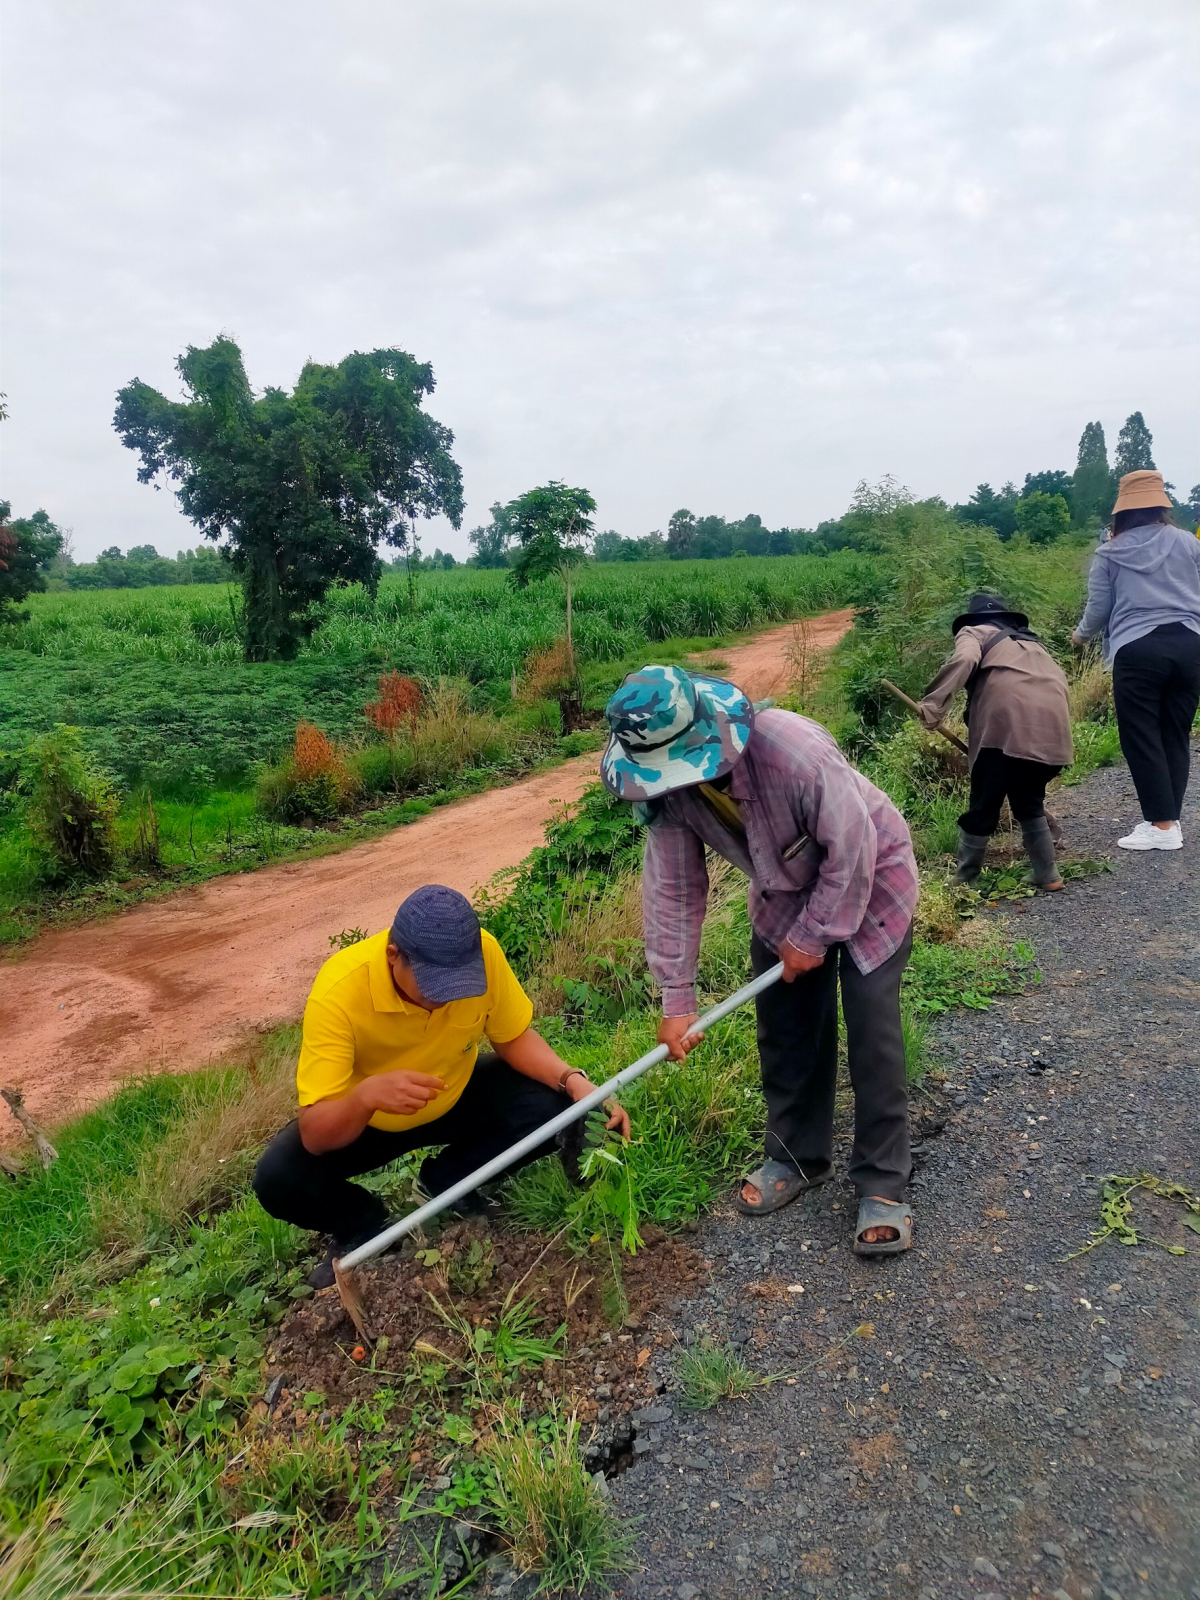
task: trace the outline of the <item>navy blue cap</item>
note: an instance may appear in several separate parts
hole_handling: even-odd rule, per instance
[[[408,960],[424,998],[438,1004],[485,995],[488,986],[479,921],[467,898],[447,886],[432,884],[414,891],[399,907],[390,930],[390,941]]]

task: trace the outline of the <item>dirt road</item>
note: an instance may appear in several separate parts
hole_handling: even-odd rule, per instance
[[[440,881],[468,893],[500,870],[521,861],[541,840],[545,823],[557,804],[574,799],[595,776],[596,758],[589,755],[515,785],[470,798],[340,854],[221,879],[83,927],[46,935],[0,969],[0,1084],[21,1087],[35,1117],[58,1122],[95,1105],[124,1077],[146,1070],[188,1070],[212,1061],[254,1030],[298,1017],[314,974],[329,951],[328,937],[352,925],[372,930],[388,924],[399,901],[423,882]],[[719,654],[730,675],[756,699],[780,690],[791,631],[790,624]],[[849,628],[854,613],[848,609],[809,620],[810,643],[827,649]],[[0,1143],[10,1135],[0,1124]]]

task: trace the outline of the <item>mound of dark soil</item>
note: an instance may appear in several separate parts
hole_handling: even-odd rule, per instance
[[[502,1364],[505,1394],[544,1405],[555,1394],[587,1422],[646,1406],[660,1385],[650,1358],[656,1346],[672,1341],[669,1326],[656,1313],[708,1280],[708,1265],[693,1248],[650,1227],[644,1230],[646,1245],[635,1256],[611,1254],[606,1244],[581,1257],[563,1244],[471,1221],[455,1223],[425,1246],[406,1241],[403,1251],[359,1272],[366,1304],[378,1337],[372,1349],[364,1348],[333,1288],[306,1300],[279,1326],[268,1353],[268,1380],[280,1377],[278,1418],[295,1412],[305,1391],[319,1391],[333,1407],[370,1397],[378,1390],[416,1377],[422,1365],[445,1366],[445,1390],[462,1390],[469,1406],[481,1372],[492,1362],[491,1342],[477,1330],[494,1335],[518,1304],[522,1326],[536,1339],[550,1341],[565,1324],[565,1335],[556,1342],[561,1359]],[[476,1348],[468,1348],[468,1330],[474,1330]]]

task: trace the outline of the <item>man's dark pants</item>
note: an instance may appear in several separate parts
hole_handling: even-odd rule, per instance
[[[766,1156],[796,1165],[808,1175],[825,1173],[832,1163],[834,1105],[837,1065],[839,976],[847,1035],[849,1067],[855,1099],[855,1134],[849,1174],[859,1196],[873,1195],[900,1201],[911,1175],[906,1074],[899,1002],[900,982],[912,945],[911,928],[895,954],[868,976],[860,973],[843,945],[831,945],[821,966],[787,983],[780,981],[756,998],[758,1044],[767,1109]],[[756,975],[776,964],[778,955],[755,936],[752,940],[752,962]]]
[[[1062,770],[1060,766],[1010,756],[997,748],[987,747],[979,750],[971,770],[969,808],[957,820],[964,833],[986,838],[996,830],[1004,800],[1008,799],[1014,819],[1021,824],[1032,821],[1045,815],[1045,799],[1047,784]]]
[[[283,1129],[270,1144],[256,1167],[252,1185],[263,1207],[272,1215],[304,1228],[330,1234],[342,1247],[378,1232],[386,1222],[386,1208],[378,1196],[348,1180],[381,1168],[416,1148],[445,1146],[421,1165],[420,1183],[435,1196],[562,1111],[570,1102],[567,1096],[517,1072],[493,1054],[481,1054],[460,1099],[443,1117],[402,1132],[388,1132],[369,1126],[350,1145],[315,1156],[304,1148],[296,1120]],[[553,1137],[511,1171],[555,1149]]]
[[[1152,822],[1179,821],[1189,776],[1191,728],[1200,698],[1200,636],[1181,623],[1163,624],[1146,635],[1120,647],[1113,661],[1113,695],[1121,747],[1127,761],[1144,818]]]

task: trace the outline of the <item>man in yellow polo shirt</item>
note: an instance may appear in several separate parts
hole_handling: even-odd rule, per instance
[[[386,1227],[386,1211],[378,1196],[348,1180],[380,1168],[417,1147],[444,1147],[421,1166],[420,1185],[431,1196],[446,1189],[595,1088],[584,1073],[565,1063],[531,1027],[533,1008],[496,941],[482,929],[467,899],[448,887],[427,884],[403,901],[391,928],[331,956],[317,976],[306,1005],[297,1078],[300,1115],[276,1136],[257,1165],[253,1187],[265,1209],[276,1217],[332,1236],[332,1249],[309,1279],[318,1288],[333,1282],[332,1260]],[[629,1136],[628,1116],[611,1100],[608,1127]],[[550,1152],[552,1141],[526,1160]]]

